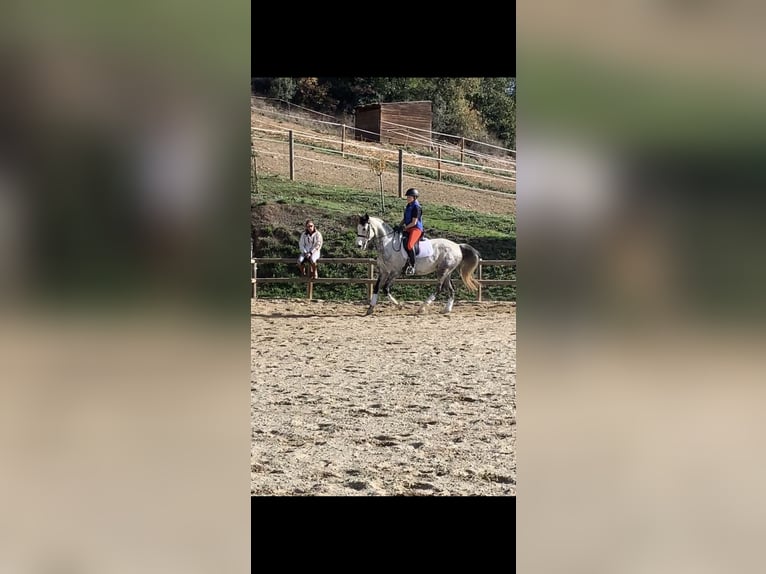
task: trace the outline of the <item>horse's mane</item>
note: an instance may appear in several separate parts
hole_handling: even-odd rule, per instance
[[[393,228],[385,222],[382,218],[373,216],[369,216],[370,221],[372,222],[373,220],[379,223],[380,226],[384,229],[386,233],[391,233],[393,230]]]

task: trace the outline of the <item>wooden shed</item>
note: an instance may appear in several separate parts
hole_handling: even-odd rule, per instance
[[[370,141],[400,145],[416,145],[431,146],[432,116],[432,101],[415,101],[413,102],[397,102],[372,104],[356,107],[355,112],[355,140]]]

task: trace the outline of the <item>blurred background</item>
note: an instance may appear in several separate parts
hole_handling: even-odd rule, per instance
[[[766,464],[759,456],[766,428],[763,418],[766,278],[763,264],[766,127],[763,6],[754,2],[672,1],[541,3],[517,2],[518,150],[518,399],[517,567],[519,572],[664,573],[750,571],[760,562],[758,542],[766,531],[766,500],[758,488],[766,476]]]
[[[77,0],[70,2],[7,2],[0,11],[0,271],[0,458],[0,570],[7,572],[241,572],[249,570],[249,371],[248,270],[243,258],[248,236],[250,5],[248,1],[103,3]]]
[[[250,3],[229,0],[222,3],[136,2],[123,4],[5,2],[0,20],[0,372],[0,570],[10,572],[241,572],[250,567],[249,458],[250,351],[246,305],[248,271],[242,257],[248,233],[249,115]],[[517,566],[520,572],[696,573],[754,571],[766,525],[766,504],[759,490],[766,468],[759,455],[764,437],[764,268],[762,262],[766,76],[762,61],[764,8],[755,1],[516,3],[518,103],[518,439]]]

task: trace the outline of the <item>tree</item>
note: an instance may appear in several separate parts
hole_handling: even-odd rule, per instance
[[[491,135],[500,140],[505,147],[515,148],[516,79],[507,77],[477,78],[463,78],[343,77],[322,77],[318,78],[272,78],[269,87],[269,95],[327,113],[352,113],[357,106],[373,103],[428,100],[432,102],[432,126],[435,131],[473,139],[486,139]],[[253,86],[264,86],[264,78],[254,78]]]
[[[480,111],[483,121],[489,132],[494,134],[503,142],[506,147],[515,148],[516,108],[516,78],[482,78],[480,85],[474,96],[473,103],[476,109]]]
[[[297,89],[297,83],[295,78],[285,77],[287,78],[274,78],[271,82],[268,89],[268,93],[270,97],[287,101],[288,102],[292,102]]]

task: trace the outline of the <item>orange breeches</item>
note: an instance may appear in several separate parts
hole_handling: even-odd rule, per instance
[[[407,249],[412,250],[422,235],[422,231],[416,227],[414,227],[408,231]]]

